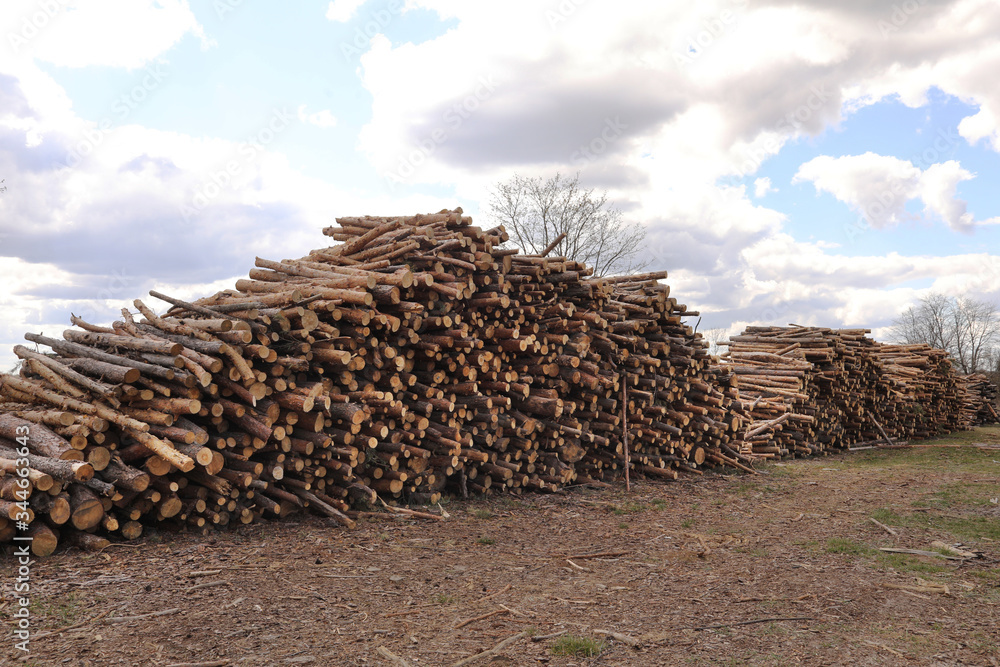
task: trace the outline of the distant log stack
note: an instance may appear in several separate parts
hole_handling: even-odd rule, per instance
[[[884,412],[885,427],[891,436],[906,439],[922,439],[970,427],[971,421],[962,408],[961,384],[945,351],[920,344],[916,345],[878,345],[872,353],[882,363],[885,380],[892,394],[891,409]]]
[[[817,454],[890,438],[905,439],[925,438],[968,427],[971,423],[964,385],[955,374],[945,352],[922,345],[883,345],[867,337],[869,330],[793,327],[750,327],[728,343],[729,351],[721,357],[721,367],[733,372],[745,403],[749,403],[751,420],[740,445],[746,456],[765,458]]]
[[[962,378],[966,391],[963,403],[963,408],[967,414],[971,425],[975,426],[1000,423],[997,406],[998,390],[997,386],[985,374],[970,374]]]

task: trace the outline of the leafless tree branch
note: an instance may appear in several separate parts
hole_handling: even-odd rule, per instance
[[[965,374],[983,371],[996,371],[1000,353],[1000,315],[995,304],[964,297],[949,297],[935,292],[922,298],[919,304],[906,310],[893,322],[892,335],[896,341],[908,344],[925,343],[949,352],[959,370]]]
[[[504,225],[510,234],[512,244],[531,254],[538,254],[562,234],[567,235],[550,254],[565,257],[592,266],[596,276],[639,271],[648,263],[639,261],[641,245],[645,237],[645,228],[639,223],[628,223],[623,218],[622,212],[609,204],[606,193],[596,194],[593,189],[585,190],[580,187],[578,174],[569,180],[558,174],[549,179],[515,176],[508,181],[497,184],[491,194],[488,213],[494,223]]]

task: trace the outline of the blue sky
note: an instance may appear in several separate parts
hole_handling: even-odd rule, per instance
[[[337,126],[334,132],[306,124],[297,126],[281,139],[280,149],[296,167],[344,187],[370,188],[371,167],[355,150],[357,133],[370,117],[371,97],[357,76],[361,56],[377,33],[395,43],[420,43],[441,34],[453,21],[443,21],[431,10],[419,9],[403,13],[389,11],[387,2],[367,2],[352,22],[337,23],[324,19],[329,1],[289,3],[279,8],[249,1],[230,8],[226,3],[194,3],[190,9],[214,44],[206,50],[198,36],[187,34],[150,66],[163,72],[164,81],[149,98],[136,103],[127,120],[150,128],[242,142],[276,108],[334,109]],[[68,92],[80,117],[95,123],[106,117],[117,117],[112,106],[144,79],[147,69],[130,70],[112,67],[61,67],[43,63],[41,68]]]
[[[957,194],[981,220],[1000,215],[1000,204],[995,193],[995,179],[1000,170],[1000,155],[982,142],[971,145],[958,134],[958,122],[979,110],[934,88],[924,106],[911,109],[894,97],[859,110],[815,137],[804,137],[788,145],[777,155],[766,161],[757,172],[745,179],[750,183],[757,178],[769,178],[778,191],[766,195],[760,201],[789,215],[785,230],[799,240],[817,240],[840,244],[840,248],[830,251],[847,256],[886,254],[893,251],[916,255],[933,248],[935,253],[981,252],[1000,247],[1000,226],[979,228],[974,234],[956,234],[944,227],[936,216],[925,214],[919,201],[909,201],[907,208],[914,218],[897,227],[874,234],[857,232],[858,213],[829,193],[820,192],[809,182],[792,183],[801,164],[819,155],[838,157],[869,152],[900,157],[917,165],[956,160],[977,177],[959,184]]]
[[[1000,69],[1000,6],[987,0],[919,0],[902,13],[894,1],[744,0],[615,3],[608,0],[370,0],[312,1],[280,5],[239,0],[65,0],[51,17],[33,0],[9,1],[0,22],[0,175],[8,189],[0,197],[0,309],[0,368],[13,365],[10,349],[26,331],[60,332],[72,311],[103,322],[152,288],[191,298],[228,287],[252,266],[254,256],[297,257],[324,243],[320,230],[339,215],[410,214],[461,205],[484,225],[491,186],[515,173],[544,176],[575,173],[646,227],[649,268],[668,270],[673,294],[704,313],[704,327],[740,328],[756,323],[868,326],[884,336],[894,315],[931,290],[1000,301],[1000,205],[992,192],[1000,172],[1000,99],[994,76]]]

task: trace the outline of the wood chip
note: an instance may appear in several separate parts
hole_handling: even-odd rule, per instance
[[[873,518],[869,518],[869,521],[894,536],[898,536],[900,534],[896,530],[880,522]]]
[[[504,608],[465,620],[453,627],[457,630],[464,627],[472,623],[492,617],[497,615],[509,613],[509,609]]]
[[[628,635],[621,633],[609,630],[596,629],[592,631],[596,634],[608,636],[618,641],[629,645],[634,648],[641,648],[641,642],[637,639]]]

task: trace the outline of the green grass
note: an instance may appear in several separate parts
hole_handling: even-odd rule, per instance
[[[476,509],[471,512],[474,517],[478,519],[483,520],[489,519],[493,517],[493,513],[486,509]]]
[[[627,501],[621,505],[613,506],[612,513],[619,516],[628,514],[641,512],[647,510],[646,506],[641,503],[633,501]]]
[[[978,569],[969,571],[968,574],[973,577],[980,579],[995,587],[1000,586],[1000,568],[995,568],[993,569],[984,569],[980,570]]]
[[[695,520],[690,518],[683,520],[680,524],[682,528],[690,528],[694,526],[695,524]]]
[[[841,538],[830,538],[827,542],[825,550],[828,553],[835,553],[858,556],[868,556],[876,554],[877,550],[869,546],[852,540]]]
[[[934,539],[940,539],[945,542],[954,541],[978,541],[984,538],[989,540],[1000,541],[1000,520],[994,517],[973,515],[961,516],[953,514],[941,515],[932,511],[902,514],[888,508],[881,508],[873,513],[874,518],[890,526],[925,530],[932,534]]]
[[[664,499],[655,499],[650,502],[655,510],[662,511],[668,509],[669,503]]]
[[[496,543],[496,540],[492,538],[486,536],[482,536],[476,540],[478,544],[485,545],[491,545]]]
[[[887,552],[883,552],[876,548],[853,540],[842,538],[830,538],[827,542],[825,549],[826,553],[841,554],[859,557],[871,558],[871,566],[881,569],[891,569],[901,572],[910,572],[931,574],[949,571],[953,569],[943,563],[930,562],[919,556]]]
[[[978,449],[974,447],[937,448],[931,447],[916,447],[912,449],[870,450],[844,457],[843,462],[846,470],[852,467],[863,468],[877,467],[882,468],[914,467],[921,469],[947,470],[951,472],[980,474],[987,473],[1000,474],[1000,466],[991,462],[997,457],[995,451]],[[936,444],[965,445],[976,443],[994,441],[1000,437],[1000,427],[992,427],[954,433],[937,439],[920,442],[919,445]]]
[[[80,614],[79,603],[79,594],[74,591],[64,596],[46,601],[41,600],[35,596],[31,598],[29,609],[33,618],[40,618],[51,619],[56,626],[68,625],[74,623]]]
[[[442,605],[449,605],[455,602],[455,597],[451,595],[443,593],[439,593],[432,597],[432,601],[437,604]]]
[[[926,501],[926,506],[946,508],[964,506],[994,507],[989,499],[1000,497],[1000,477],[996,484],[973,482],[956,482],[948,484],[939,490],[934,492]]]
[[[798,540],[793,542],[794,545],[799,546],[806,550],[813,552],[820,552],[820,543],[816,540]]]
[[[805,468],[785,462],[786,463],[762,463],[755,466],[758,471],[762,472],[770,478],[790,477],[802,473]]]
[[[905,554],[882,552],[876,556],[875,561],[877,565],[883,568],[890,568],[897,571],[904,572],[912,572],[932,574],[949,571],[953,568],[943,565],[929,562],[922,560],[918,557]]]
[[[567,634],[556,639],[550,651],[555,655],[560,655],[584,657],[597,657],[602,653],[605,647],[605,642],[588,637]]]

